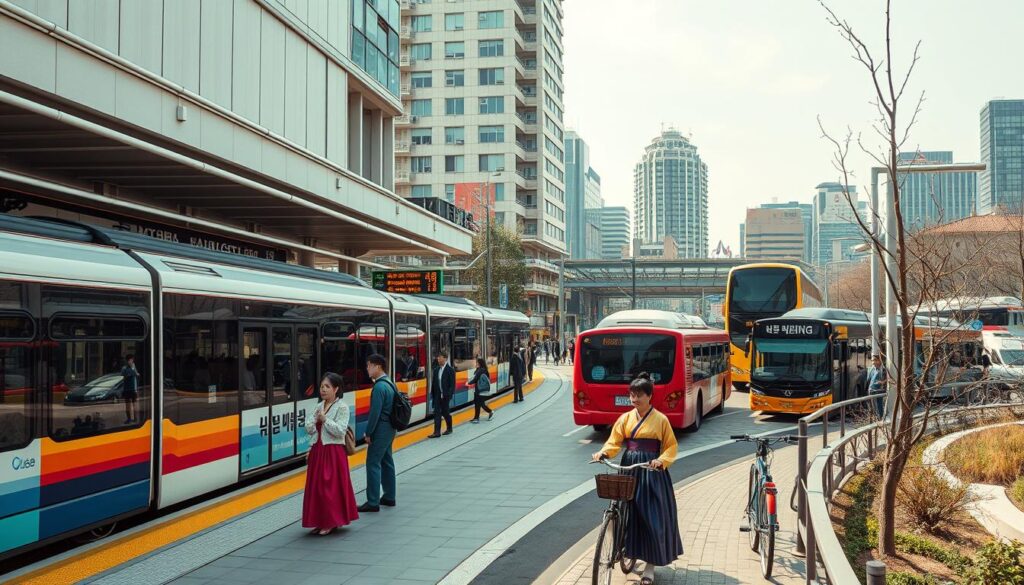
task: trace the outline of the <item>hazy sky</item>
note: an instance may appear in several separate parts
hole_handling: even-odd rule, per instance
[[[832,150],[821,138],[816,118],[819,114],[827,127],[841,135],[849,125],[877,145],[870,129],[874,114],[870,81],[864,68],[852,60],[849,46],[826,21],[824,8],[815,0],[565,0],[565,125],[578,131],[591,147],[591,165],[601,176],[605,205],[633,205],[632,173],[644,147],[660,132],[662,123],[690,134],[709,170],[709,239],[712,250],[720,239],[738,252],[738,228],[747,209],[772,200],[810,202],[815,184],[839,179],[831,163]],[[1024,39],[1019,31],[1024,19],[1023,0],[895,0],[893,20],[894,60],[901,69],[909,62],[914,42],[921,40],[920,56],[904,106],[908,114],[919,93],[926,92],[924,107],[907,149],[952,150],[957,163],[979,160],[979,113],[985,101],[995,98],[1024,98]],[[830,3],[880,55],[884,38],[883,0],[834,0]],[[853,160],[859,190],[866,193],[871,161],[859,152]]]

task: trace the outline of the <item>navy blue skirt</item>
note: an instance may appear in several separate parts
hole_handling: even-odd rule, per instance
[[[630,503],[630,512],[625,535],[625,555],[658,566],[667,566],[684,553],[678,526],[678,515],[672,480],[668,470],[655,471],[644,469],[635,469],[627,472],[638,479],[634,498]],[[648,462],[660,456],[660,441],[649,439],[625,440],[625,449],[621,461],[622,466]]]

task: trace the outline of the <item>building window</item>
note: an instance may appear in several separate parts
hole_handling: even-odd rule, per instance
[[[479,70],[479,85],[483,86],[498,85],[504,85],[504,68],[484,68]]]
[[[432,116],[432,101],[429,99],[416,99],[411,101],[411,114],[417,116]]]
[[[454,144],[461,145],[465,143],[465,138],[464,127],[445,127],[445,144]]]
[[[445,115],[464,115],[464,98],[445,98]]]
[[[502,170],[504,170],[504,155],[500,154],[485,154],[483,155],[479,155],[479,171],[484,172],[492,172]]]
[[[415,61],[426,60],[430,60],[432,56],[432,43],[419,43],[411,45],[410,51],[411,59]]]
[[[411,143],[414,145],[428,145],[432,144],[432,129],[428,128],[419,128],[411,130]]]
[[[486,12],[480,12],[478,16],[479,26],[480,29],[489,29],[504,28],[504,11],[488,11]]]
[[[504,113],[504,100],[503,96],[493,96],[491,97],[481,97],[479,103],[479,114],[495,114]]]
[[[445,172],[464,172],[464,155],[447,155],[445,158]]]
[[[352,5],[351,51],[353,62],[394,95],[399,95],[398,57],[399,53],[399,38],[397,30],[399,26],[399,8],[395,0],[384,0],[368,3],[356,0]]]
[[[428,32],[432,31],[432,15],[420,15],[411,17],[411,29],[415,32]],[[355,0],[356,3],[359,3],[359,0]]]
[[[495,201],[503,201],[504,199],[505,185],[502,183],[493,184],[494,194]]]
[[[445,42],[445,58],[450,59],[460,59],[465,57],[465,43],[461,41],[455,42]]]
[[[431,187],[430,185],[413,185],[411,191],[411,196],[414,197],[424,197],[424,198],[432,196]]]
[[[414,173],[432,173],[432,161],[430,156],[417,156],[411,158],[411,171]]]
[[[481,126],[479,129],[479,142],[484,143],[500,143],[504,142],[504,126],[499,125],[495,126]]]
[[[454,202],[455,192],[455,184],[447,184],[443,187],[445,187],[445,199],[450,202]]]
[[[445,14],[445,31],[460,31],[464,29],[464,14],[462,13]]]
[[[465,81],[464,70],[447,70],[445,73],[445,85],[451,87],[461,87],[465,85]]]
[[[497,225],[504,225],[505,221],[505,212],[494,212],[494,223]]]
[[[503,40],[497,39],[499,40],[483,40],[479,41],[478,50],[479,57],[496,57],[504,55],[503,47]]]
[[[414,88],[428,88],[432,87],[432,72],[416,72],[411,74],[411,86]]]

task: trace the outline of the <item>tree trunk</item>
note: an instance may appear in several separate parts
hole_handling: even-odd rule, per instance
[[[897,491],[899,483],[909,456],[909,450],[899,443],[903,442],[897,439],[897,443],[883,470],[881,496],[882,500],[879,509],[878,519],[879,525],[877,550],[883,557],[896,555],[895,536],[895,514]]]

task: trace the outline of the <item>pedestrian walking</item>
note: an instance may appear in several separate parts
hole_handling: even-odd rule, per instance
[[[485,359],[481,357],[476,359],[477,367],[467,385],[474,387],[474,418],[469,422],[474,423],[479,423],[480,414],[482,409],[488,413],[488,420],[493,419],[493,410],[487,406],[486,402],[490,395],[491,387],[490,374]]]
[[[443,350],[438,353],[436,360],[438,366],[434,375],[431,390],[431,396],[434,412],[434,432],[427,438],[437,438],[441,436],[441,420],[445,421],[447,430],[442,434],[447,435],[452,434],[452,418],[450,412],[450,405],[455,389],[455,372],[448,360],[448,353]]]
[[[558,366],[560,359],[560,345],[557,339],[552,342],[552,350],[554,361],[554,365]]]
[[[875,395],[875,408],[878,419],[884,418],[887,387],[887,374],[885,368],[883,367],[881,358],[877,353],[872,356],[872,365],[867,372],[866,377],[866,383],[869,395]]]
[[[391,422],[391,415],[398,389],[386,374],[386,359],[381,354],[371,354],[366,359],[366,370],[373,383],[370,400],[370,408],[364,440],[368,447],[365,466],[367,478],[366,491],[366,502],[358,508],[358,512],[379,512],[380,505],[395,507],[397,502],[396,487],[396,471],[393,456],[393,442],[397,432]]]
[[[351,481],[349,464],[345,446],[346,436],[349,431],[350,409],[342,400],[342,376],[328,371],[320,382],[320,401],[311,417],[306,419],[305,432],[313,438],[307,460],[308,464],[303,501],[302,526],[313,529],[311,533],[324,536],[333,532],[336,528],[345,526],[359,518],[355,495]]]
[[[121,371],[122,383],[122,388],[121,395],[125,405],[126,419],[124,424],[129,424],[133,422],[137,422],[137,403],[138,397],[139,375],[134,362],[134,354],[127,354],[125,357],[125,364]]]
[[[525,356],[527,368],[528,378],[531,382],[533,379],[534,367],[536,364],[539,357],[537,354],[537,347],[534,343],[530,348]]]
[[[652,585],[655,567],[671,564],[684,552],[678,527],[678,514],[673,485],[668,469],[677,456],[677,440],[666,416],[651,406],[654,386],[648,374],[642,373],[630,384],[629,397],[634,409],[621,415],[613,427],[609,438],[601,450],[593,455],[594,460],[613,457],[626,445],[620,464],[626,466],[647,462],[650,468],[637,468],[626,472],[637,478],[634,498],[629,504],[624,541],[624,556],[645,562],[641,584]]]
[[[549,358],[551,351],[551,345],[550,340],[546,339],[543,342],[543,351],[545,359],[545,365],[549,364]]]
[[[570,338],[567,343],[567,363],[571,366],[574,360],[575,344],[575,339]]]
[[[521,347],[512,352],[510,364],[510,375],[513,381],[514,393],[514,398],[513,403],[517,403],[523,401],[523,388],[524,378],[527,372],[526,363],[523,356],[527,350]]]

